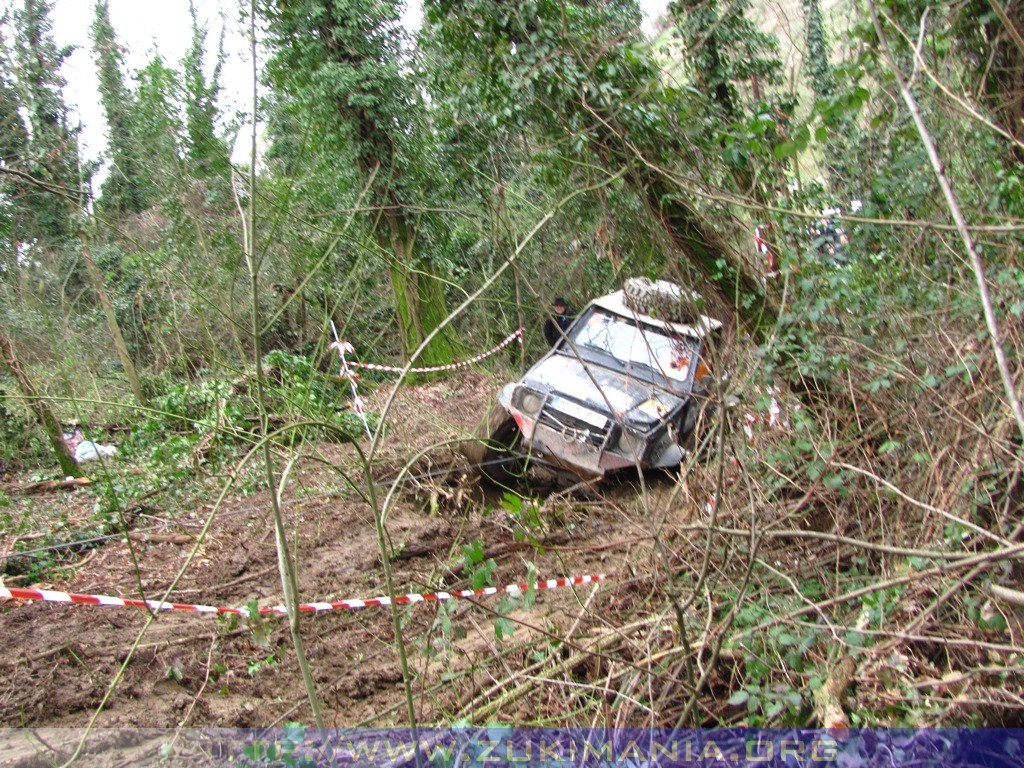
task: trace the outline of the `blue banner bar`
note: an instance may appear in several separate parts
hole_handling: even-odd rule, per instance
[[[364,766],[443,768],[514,766],[525,768],[575,768],[581,766],[622,766],[626,768],[798,768],[820,766],[843,768],[1004,768],[1024,768],[1024,729],[814,730],[758,729],[693,729],[689,730],[480,728],[366,730],[358,729],[318,730],[297,726],[275,729],[191,729],[179,731],[152,729],[95,730],[87,733],[84,729],[0,729],[0,753],[7,759],[34,754],[35,758],[65,760],[80,743],[80,764],[89,765],[100,759],[130,759],[132,765],[180,765],[306,768]]]

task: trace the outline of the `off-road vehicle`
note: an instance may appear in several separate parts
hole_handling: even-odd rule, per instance
[[[474,439],[463,444],[463,453],[487,476],[502,483],[522,472],[529,457],[537,457],[589,479],[629,467],[648,468],[676,466],[692,446],[695,431],[705,409],[710,381],[707,349],[723,324],[699,313],[700,297],[670,282],[631,277],[622,289],[595,299],[575,319],[559,342],[518,381],[504,386],[496,404],[477,429]]]

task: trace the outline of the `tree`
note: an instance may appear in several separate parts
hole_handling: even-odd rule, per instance
[[[182,173],[180,158],[184,150],[182,145],[184,128],[175,102],[180,88],[178,74],[166,65],[160,54],[155,54],[145,66],[136,73],[137,82],[134,132],[139,146],[147,148],[148,160],[140,170],[141,183],[146,195],[156,203],[164,202],[172,196]]]
[[[72,53],[73,47],[58,48],[54,42],[50,17],[52,6],[51,0],[24,0],[23,6],[13,14],[14,37],[13,54],[5,54],[6,63],[14,74],[21,102],[26,112],[29,135],[27,151],[21,160],[22,170],[39,180],[70,195],[76,195],[88,180],[88,172],[80,166],[76,128],[70,126],[68,110],[61,92],[65,82],[59,71],[64,60]],[[66,201],[58,195],[46,194],[37,190],[26,193],[22,203],[31,211],[34,222],[33,229],[50,243],[62,241],[74,233]]]
[[[18,255],[21,239],[26,236],[20,223],[20,211],[19,198],[29,192],[25,181],[13,175],[3,174],[0,178],[0,278],[6,279],[13,275],[17,267]],[[0,168],[11,169],[19,167],[27,151],[28,141],[28,132],[21,114],[21,104],[15,85],[6,71],[0,71]]]
[[[206,43],[208,32],[199,22],[195,3],[190,0],[189,7],[192,37],[190,46],[182,62],[183,103],[185,118],[185,146],[189,162],[197,178],[206,181],[217,179],[224,188],[230,173],[229,153],[227,143],[217,135],[216,127],[219,116],[217,100],[221,88],[220,79],[225,57],[223,32],[219,41],[216,64],[209,78],[205,74]]]
[[[718,217],[679,181],[681,173],[712,165],[701,157],[702,147],[717,153],[693,125],[694,104],[680,91],[663,85],[659,68],[639,36],[636,3],[531,1],[513,4],[492,0],[427,0],[427,21],[445,48],[453,70],[449,78],[462,109],[477,120],[495,120],[534,132],[585,164],[597,163],[610,174],[624,170],[628,186],[644,201],[654,221],[661,225],[673,246],[704,276],[707,285],[717,287],[717,305],[736,314],[754,335],[763,339],[776,320],[776,300],[767,294],[747,260],[720,231],[731,227],[727,215]]]
[[[25,0],[22,10],[14,14],[15,40],[13,59],[17,84],[28,119],[27,153],[19,159],[26,168],[19,177],[33,193],[21,196],[26,208],[34,215],[25,230],[31,239],[42,240],[44,246],[58,251],[73,252],[72,242],[77,241],[88,280],[103,308],[116,350],[135,397],[141,405],[145,402],[137,373],[128,351],[105,287],[103,275],[92,260],[85,230],[88,200],[86,192],[87,175],[80,161],[76,134],[68,127],[68,115],[62,92],[64,82],[57,70],[71,50],[58,50],[53,41],[49,14],[52,9],[46,0]],[[12,350],[8,366],[17,377],[17,362]],[[5,169],[7,176],[13,169]],[[101,28],[101,38],[106,31]]]
[[[830,50],[823,18],[818,0],[805,0],[804,7],[806,22],[806,52],[805,65],[808,79],[817,99],[822,100],[831,98],[835,92],[835,80],[830,61]]]
[[[761,102],[766,88],[777,83],[781,65],[778,59],[778,44],[774,37],[763,32],[748,18],[749,2],[740,0],[728,3],[725,9],[720,8],[717,0],[676,0],[668,5],[683,44],[684,56],[691,66],[695,86],[700,92],[710,95],[713,102],[727,121],[734,122],[743,117],[741,88],[749,88],[754,102]]]
[[[63,432],[59,422],[46,401],[37,391],[33,381],[24,369],[7,334],[0,327],[0,362],[16,381],[24,396],[28,407],[32,410],[46,434],[60,465],[63,476],[80,477],[84,475],[63,438]]]
[[[0,71],[0,161],[6,167],[16,165],[21,159],[28,143],[28,133],[20,110],[21,104],[16,88],[7,71]]]
[[[135,364],[130,354],[106,288],[104,276],[92,258],[88,235],[82,227],[77,233],[80,246],[80,254],[85,265],[89,281],[96,294],[104,313],[105,320],[128,383],[138,405],[145,407],[147,402]]]
[[[712,138],[722,148],[722,157],[738,191],[767,208],[785,186],[785,180],[772,154],[774,147],[782,142],[781,136],[792,107],[788,99],[780,99],[776,91],[781,71],[778,40],[772,35],[761,31],[749,17],[750,5],[748,1],[728,2],[723,9],[717,0],[675,0],[669,6],[691,75],[694,91],[705,96],[697,102],[708,106],[702,121]]]
[[[981,102],[1013,139],[1009,154],[1017,164],[1024,162],[1024,3],[1000,0],[972,0],[961,5],[954,24],[954,36],[960,52],[968,63],[967,71],[973,75]]]
[[[100,100],[103,107],[107,124],[108,154],[111,162],[108,175],[102,186],[102,203],[116,214],[138,213],[146,208],[147,202],[142,183],[142,161],[135,133],[136,107],[134,97],[124,83],[124,57],[122,49],[116,40],[114,30],[110,20],[108,0],[97,0],[92,28],[93,50],[96,58],[100,87]]]
[[[264,6],[273,54],[268,66],[271,82],[281,97],[326,136],[337,158],[348,157],[358,171],[358,185],[366,187],[373,214],[369,227],[379,247],[387,257],[403,345],[407,353],[419,346],[448,315],[444,283],[437,266],[422,246],[428,228],[422,227],[424,200],[441,189],[432,170],[430,139],[421,96],[407,68],[399,17],[399,4],[388,0],[349,0],[340,3],[321,0],[289,0]],[[436,335],[423,351],[421,361],[427,365],[449,363],[458,353],[454,337],[446,330]]]

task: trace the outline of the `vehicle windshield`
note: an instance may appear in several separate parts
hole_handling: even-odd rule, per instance
[[[578,324],[572,335],[572,341],[581,352],[591,350],[610,356],[624,365],[626,372],[648,379],[664,377],[674,383],[687,381],[698,358],[698,348],[696,340],[672,335],[669,329],[662,330],[640,325],[630,320],[596,308],[591,314]]]

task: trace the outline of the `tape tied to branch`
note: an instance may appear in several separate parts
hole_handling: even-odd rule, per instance
[[[522,343],[524,328],[519,328],[492,349],[474,356],[466,360],[449,364],[429,367],[413,367],[407,370],[411,373],[428,373],[457,370],[473,365],[497,353],[516,340]],[[367,370],[396,373],[401,373],[406,370],[404,367],[370,363],[355,362],[344,358],[345,353],[351,354],[355,351],[350,343],[337,341],[329,346],[338,352],[342,360],[342,378],[349,378],[358,375],[348,369],[357,368]]]
[[[206,614],[229,614],[249,618],[251,611],[247,608],[221,607],[197,604],[172,603],[153,600],[143,600],[102,595],[82,594],[0,586],[0,600],[17,599],[55,603],[64,603],[118,607],[142,608],[157,612],[176,611]],[[503,594],[521,594],[533,590],[549,590],[600,582],[608,577],[604,574],[597,574],[494,587],[446,592],[404,594],[393,598],[396,605],[446,601]],[[354,599],[331,602],[304,603],[297,606],[297,610],[302,613],[318,613],[335,610],[352,610],[390,605],[392,601],[387,595],[363,600]],[[281,605],[257,609],[259,615],[287,615],[287,607]]]
[[[372,440],[372,434],[366,414],[365,403],[358,391],[356,382],[359,375],[352,371],[345,355],[354,353],[354,347],[350,344],[339,339],[334,322],[330,320],[330,325],[335,341],[328,347],[337,351],[340,359],[340,367],[339,378],[349,381],[353,404],[353,410],[359,417],[363,425],[368,438]]]

